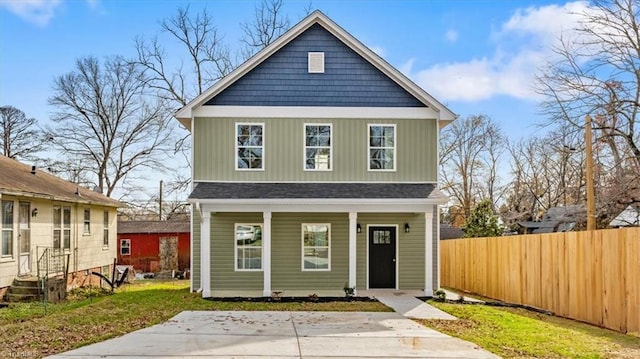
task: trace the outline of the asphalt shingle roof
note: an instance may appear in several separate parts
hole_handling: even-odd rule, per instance
[[[118,221],[118,228],[117,233],[120,234],[149,233],[190,233],[190,221]]]
[[[316,199],[416,199],[427,198],[435,188],[434,184],[375,183],[253,183],[199,182],[190,195],[189,199]]]
[[[71,182],[59,178],[38,168],[33,175],[31,166],[24,164],[5,156],[0,156],[0,192],[21,195],[32,195],[38,197],[49,197],[55,200],[72,202],[76,202],[98,204],[114,207],[121,207],[121,203],[102,194],[88,189]]]

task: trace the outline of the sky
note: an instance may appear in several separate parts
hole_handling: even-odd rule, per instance
[[[284,10],[292,25],[304,17],[307,8],[319,9],[337,23],[461,117],[483,113],[496,121],[510,138],[522,138],[543,130],[536,125],[545,121],[538,107],[540,100],[533,87],[535,74],[554,56],[551,50],[562,32],[571,30],[577,19],[569,13],[584,10],[589,3],[546,0],[446,0],[423,1],[413,0],[381,1],[326,0],[298,1],[288,0]],[[205,7],[213,14],[218,31],[231,48],[240,48],[241,22],[251,22],[257,2],[246,0],[181,1],[176,0],[0,0],[0,106],[15,106],[46,126],[54,109],[46,103],[51,96],[53,79],[74,70],[74,60],[87,56],[102,57],[112,55],[133,56],[135,37],[151,38],[160,31],[158,22],[174,15],[179,7],[190,4],[192,11]],[[165,43],[169,52],[178,44]]]

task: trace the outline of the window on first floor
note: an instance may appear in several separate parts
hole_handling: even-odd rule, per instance
[[[238,123],[236,126],[236,170],[263,170],[264,154],[264,130],[264,125],[259,123]]]
[[[129,256],[131,252],[130,250],[131,244],[131,240],[129,239],[121,239],[120,242],[120,254],[124,256],[125,255]]]
[[[332,137],[331,124],[305,124],[305,144],[304,148],[305,164],[305,170],[331,170],[332,150],[332,145],[331,141]]]
[[[235,237],[234,237],[236,257],[236,270],[262,270],[262,224],[239,224],[235,224]]]
[[[105,247],[109,245],[109,212],[105,210],[103,213],[103,246],[105,246]]]
[[[84,212],[83,229],[83,233],[86,234],[90,234],[90,222],[91,224],[90,215],[90,209],[85,207]]]
[[[384,171],[391,171],[395,170],[396,146],[396,130],[395,125],[377,125],[369,124],[369,139],[368,143],[369,151],[369,170]]]
[[[2,210],[1,219],[2,220],[1,225],[1,241],[0,245],[1,247],[0,256],[5,257],[13,257],[13,211],[14,213],[13,205],[13,201],[1,201]]]
[[[330,224],[302,224],[302,270],[330,270]]]
[[[71,229],[71,206],[53,205],[53,244],[54,248],[69,250],[70,249]]]

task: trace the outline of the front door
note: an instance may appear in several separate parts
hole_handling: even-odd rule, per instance
[[[396,227],[371,226],[369,230],[369,288],[396,288]]]
[[[19,233],[18,237],[19,257],[19,275],[27,275],[31,273],[31,265],[30,256],[31,252],[30,233],[30,203],[20,202],[19,209]]]

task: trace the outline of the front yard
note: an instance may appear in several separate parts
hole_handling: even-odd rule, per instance
[[[188,293],[188,281],[139,281],[132,285],[127,285],[110,294],[87,290],[74,292],[66,302],[45,306],[41,303],[13,304],[8,308],[0,309],[0,358],[21,357],[36,358],[61,352],[117,336],[162,322],[185,310],[217,310],[344,311],[389,311],[387,307],[377,302],[313,302],[295,303],[275,302],[269,303],[244,301],[226,302],[203,300],[199,294]],[[458,321],[418,321],[423,324],[454,336],[471,341],[490,351],[507,358],[640,358],[640,338],[621,334],[568,320],[525,311],[476,305],[447,304],[430,302],[434,305],[460,318]]]

